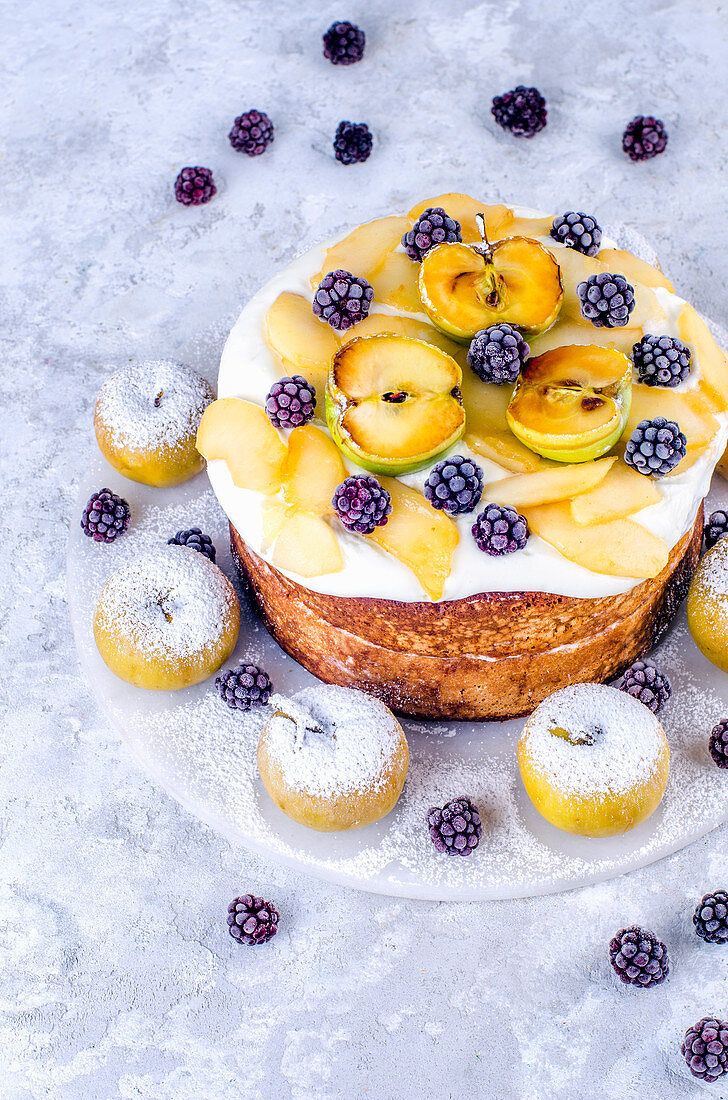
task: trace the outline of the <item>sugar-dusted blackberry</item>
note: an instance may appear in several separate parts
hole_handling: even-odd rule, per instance
[[[465,796],[452,800],[442,807],[434,807],[429,810],[426,820],[431,839],[436,849],[449,855],[468,856],[479,844],[482,833],[482,826],[478,809],[470,799]]]
[[[491,503],[480,513],[472,527],[472,535],[480,550],[492,556],[500,556],[512,553],[524,548],[529,537],[529,529],[526,519],[512,507]]]
[[[635,305],[634,289],[623,275],[600,272],[577,284],[576,291],[580,300],[582,316],[596,327],[616,328],[626,325]]]
[[[349,165],[366,161],[371,153],[373,141],[372,134],[367,124],[348,121],[340,121],[334,136],[333,146],[336,159],[344,165]]]
[[[659,478],[664,476],[677,466],[686,453],[686,438],[675,421],[668,421],[663,417],[657,417],[653,419],[641,421],[633,431],[626,445],[624,460],[631,467],[644,475]]]
[[[193,549],[201,553],[214,563],[216,558],[216,551],[211,538],[207,535],[203,533],[199,527],[193,527],[189,529],[178,531],[173,538],[168,539],[168,545],[183,545]]]
[[[274,688],[266,672],[257,666],[243,662],[233,668],[225,671],[216,678],[215,682],[221,697],[230,708],[247,711],[256,706],[266,705]]]
[[[285,377],[273,384],[266,397],[266,412],[272,424],[279,428],[292,428],[306,424],[312,419],[317,401],[315,388],[303,376],[295,375],[290,377]]]
[[[493,98],[491,112],[499,126],[515,135],[530,138],[545,127],[547,120],[546,101],[537,88],[519,85],[515,89]]]
[[[210,201],[217,191],[211,169],[198,166],[196,167],[186,167],[181,170],[176,178],[174,187],[176,200],[183,205],[201,205]]]
[[[312,307],[315,315],[336,330],[341,332],[347,330],[367,316],[373,296],[373,289],[366,279],[358,277],[347,271],[341,269],[328,273],[319,284],[315,293]]]
[[[671,696],[672,690],[668,677],[660,671],[655,662],[647,657],[633,662],[624,672],[622,681],[619,686],[621,690],[636,698],[656,714],[661,710]]]
[[[434,246],[441,243],[453,243],[462,241],[461,227],[459,222],[449,216],[442,207],[426,208],[411,227],[402,237],[401,243],[411,260],[421,263],[425,254]]]
[[[128,502],[106,487],[93,494],[87,503],[82,514],[81,525],[85,534],[96,542],[110,543],[127,530],[131,514]]]
[[[234,898],[229,905],[227,921],[231,936],[239,943],[247,945],[259,945],[268,941],[277,933],[279,914],[274,905],[261,898],[249,894],[244,896]]]
[[[648,988],[663,982],[669,974],[669,958],[665,944],[658,940],[654,934],[648,930],[633,926],[619,931],[609,944],[610,961],[616,973],[622,982],[644,988]]]
[[[257,156],[263,153],[274,139],[274,125],[266,113],[256,110],[251,110],[235,118],[228,140],[234,149],[249,156]]]
[[[355,25],[347,21],[333,23],[323,35],[323,55],[334,65],[349,65],[360,61],[364,54],[366,39],[365,32]]]
[[[550,232],[552,238],[588,256],[595,256],[599,250],[602,236],[602,230],[594,217],[581,212],[570,211],[554,218]]]
[[[728,719],[722,719],[712,728],[709,739],[709,752],[716,766],[722,769],[728,769]]]
[[[480,466],[470,459],[460,455],[455,455],[443,460],[436,464],[430,472],[424,486],[424,495],[434,508],[444,511],[451,515],[464,514],[473,510],[478,504],[482,494],[483,472]]]
[[[369,534],[378,526],[383,526],[387,521],[392,509],[390,493],[372,476],[366,475],[348,476],[336,489],[331,502],[341,522],[350,530],[363,534]]]
[[[722,510],[717,510],[710,514],[707,521],[704,526],[704,536],[706,549],[712,548],[724,535],[728,534],[728,513]]]
[[[712,1017],[704,1017],[686,1031],[680,1048],[692,1075],[711,1084],[728,1072],[728,1022]]]
[[[623,134],[622,143],[623,151],[634,161],[641,161],[653,158],[664,151],[669,138],[662,121],[651,116],[644,116],[638,115],[627,126]]]
[[[646,334],[633,347],[633,362],[638,374],[638,382],[651,386],[675,387],[688,378],[691,368],[691,352],[689,347],[674,337]]]
[[[693,916],[693,922],[697,936],[708,942],[714,944],[723,944],[728,943],[728,893],[722,889],[705,895],[696,907]]]
[[[467,355],[468,364],[481,381],[498,385],[511,384],[516,381],[530,353],[530,348],[518,330],[507,323],[500,323],[479,331],[472,339]]]

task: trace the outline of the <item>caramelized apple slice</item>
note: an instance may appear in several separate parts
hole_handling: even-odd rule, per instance
[[[333,514],[332,497],[336,488],[347,476],[346,468],[339,451],[329,436],[322,430],[312,425],[306,425],[293,429],[288,440],[288,449],[282,471],[283,492],[286,502],[295,509],[322,516]]]
[[[660,501],[662,497],[652,478],[646,477],[633,469],[620,460],[614,464],[602,481],[590,491],[575,497],[571,504],[571,515],[575,522],[583,527],[603,523],[613,520],[624,518]]]
[[[681,431],[685,434],[689,449],[706,445],[714,438],[719,426],[711,411],[711,407],[699,390],[679,391],[674,389],[659,387],[650,387],[640,384],[634,384],[632,388],[632,404],[622,438],[626,441],[641,420],[662,417],[678,423]]]
[[[376,303],[405,311],[409,313],[422,313],[422,307],[418,286],[419,265],[415,263],[403,252],[393,252],[387,258],[377,273],[370,279],[374,292],[374,299]]]
[[[616,461],[614,456],[593,461],[572,465],[564,465],[506,478],[486,484],[483,489],[482,499],[492,503],[526,507],[551,503],[568,499],[589,491],[602,482]]]
[[[269,348],[280,359],[284,374],[301,373],[316,389],[318,398],[317,413],[322,411],[322,399],[330,362],[339,345],[331,327],[320,323],[312,311],[311,302],[302,296],[287,291],[280,294],[267,312],[264,323],[264,335]]]
[[[284,522],[276,540],[273,553],[273,566],[306,577],[314,577],[342,571],[344,563],[336,536],[332,530],[322,518],[303,512],[297,512]]]
[[[421,493],[392,478],[382,477],[380,482],[390,493],[392,500],[392,511],[385,525],[377,528],[367,537],[410,568],[431,600],[441,599],[445,582],[451,571],[453,556],[459,540],[457,527],[444,512],[434,510]]]
[[[449,193],[425,200],[415,205],[408,213],[409,222],[413,223],[428,208],[441,208],[460,224],[462,238],[465,243],[479,242],[481,238],[476,222],[476,216],[479,212],[484,215],[488,239],[494,241],[506,235],[512,235],[510,228],[513,222],[513,213],[511,209],[501,204],[485,204],[469,196],[455,193]]]
[[[552,464],[517,441],[510,431],[493,430],[484,434],[468,431],[465,436],[465,442],[474,453],[492,461],[505,469],[514,473],[529,473]]]
[[[505,236],[523,236],[532,238],[545,237],[550,237],[550,232],[553,222],[553,218],[547,216],[541,217],[524,217],[514,216],[511,222],[506,228]],[[488,233],[489,240],[494,240],[499,238]]]
[[[656,577],[667,564],[669,553],[667,544],[631,519],[619,519],[586,527],[576,525],[572,519],[569,502],[565,501],[526,509],[524,513],[532,531],[568,559],[594,572],[614,576],[639,579]]]
[[[630,328],[597,328],[585,319],[578,320],[560,316],[555,324],[546,332],[529,338],[530,354],[535,357],[559,347],[571,345],[596,345],[616,350],[625,355],[631,356],[634,344],[642,337],[642,330]]]
[[[293,509],[278,495],[264,497],[261,510],[262,518],[262,532],[263,538],[262,545],[263,553],[267,551],[274,542],[287,519],[293,514]]]
[[[463,371],[461,390],[466,415],[468,431],[487,435],[492,430],[509,431],[506,416],[507,408],[513,393],[513,385],[498,385],[482,382],[474,373],[470,367],[466,366]]]
[[[705,322],[691,305],[685,304],[682,308],[679,318],[679,328],[682,339],[694,348],[698,365],[701,373],[701,382],[712,396],[720,411],[728,411],[728,360],[723,352],[716,344]]]
[[[561,314],[563,319],[582,322],[581,303],[576,290],[579,283],[600,272],[613,272],[622,273],[618,267],[610,267],[595,257],[586,256],[571,247],[557,250],[554,254],[561,268],[564,287],[564,296]],[[653,331],[666,320],[666,316],[654,293],[650,288],[630,279],[635,295],[635,306],[629,317],[627,325],[621,327],[622,331],[636,333],[633,342],[637,340],[642,331],[647,332]]]
[[[225,460],[234,483],[239,487],[266,493],[274,493],[280,488],[283,463],[286,453],[286,446],[261,407],[237,398],[224,398],[214,402],[205,410],[197,432],[196,445],[199,452],[208,460],[221,459]]]
[[[453,357],[464,356],[464,349],[433,326],[418,318],[378,313],[369,315],[343,335],[342,345],[354,339],[367,336],[389,334],[405,336],[432,344]]]
[[[398,216],[389,216],[360,225],[340,241],[327,250],[320,268],[310,279],[310,286],[315,290],[325,275],[332,271],[342,269],[364,277],[371,282],[373,277],[380,269],[386,258],[399,244],[402,236],[409,227],[408,219]]]
[[[628,251],[615,249],[603,249],[597,254],[597,259],[605,264],[608,270],[621,273],[633,284],[635,280],[645,286],[653,288],[657,287],[662,288],[674,293],[674,286],[660,269],[635,256]]]

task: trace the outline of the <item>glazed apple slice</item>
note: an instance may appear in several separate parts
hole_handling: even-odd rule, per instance
[[[293,429],[288,440],[288,448],[282,470],[283,493],[285,500],[292,508],[321,516],[333,514],[332,498],[336,488],[347,476],[346,468],[339,451],[329,436],[322,430],[310,424]]]
[[[634,344],[642,337],[642,329],[628,328],[597,328],[585,319],[578,319],[560,316],[555,324],[546,332],[529,338],[529,345],[532,357],[537,357],[558,347],[595,345],[616,350],[625,355],[631,356]]]
[[[370,278],[374,293],[374,299],[376,303],[411,313],[422,313],[418,284],[419,265],[415,263],[403,252],[393,252],[385,260],[378,272]]]
[[[406,565],[415,575],[424,590],[432,600],[439,600],[442,596],[445,582],[451,571],[453,556],[459,541],[458,528],[444,512],[433,509],[422,493],[394,479],[382,476],[379,481],[391,495],[392,511],[385,526],[378,527],[369,535],[365,536]]]
[[[656,577],[667,564],[669,553],[666,543],[631,519],[619,519],[586,527],[575,525],[568,501],[524,509],[524,514],[532,531],[556,549],[567,559],[597,573],[628,578],[641,579]]]
[[[280,361],[284,375],[302,374],[316,389],[319,400],[317,410],[320,414],[322,410],[322,397],[331,360],[339,345],[334,332],[329,325],[321,324],[313,314],[310,301],[300,295],[288,291],[281,293],[269,309],[264,320],[264,336],[269,348]]]
[[[627,517],[660,501],[662,497],[652,478],[646,477],[624,463],[620,460],[613,465],[603,480],[590,491],[575,497],[571,503],[571,515],[575,522],[581,526],[589,526]]]
[[[380,269],[388,255],[394,250],[409,227],[408,219],[400,216],[390,216],[371,221],[358,226],[344,238],[326,251],[321,267],[310,277],[310,286],[315,290],[325,275],[332,271],[342,269],[364,277],[371,283],[373,277]]]
[[[380,313],[370,314],[343,335],[342,346],[354,339],[367,336],[388,334],[405,336],[432,344],[453,357],[464,357],[464,349],[433,326],[418,318]]]
[[[564,291],[561,318],[582,323],[581,303],[576,290],[579,283],[600,272],[622,273],[618,267],[610,267],[595,257],[586,256],[572,248],[563,248],[553,252],[561,268]],[[630,280],[635,292],[635,305],[626,325],[621,327],[623,331],[629,331],[634,337],[634,343],[643,332],[655,331],[656,326],[666,323],[666,316],[653,290],[639,282]]]
[[[607,270],[620,272],[632,283],[636,281],[647,287],[653,288],[657,287],[662,288],[674,293],[674,286],[660,269],[638,258],[628,251],[616,249],[601,249],[596,258],[606,265]]]
[[[550,463],[517,441],[510,431],[494,429],[483,434],[476,432],[467,432],[464,438],[467,445],[474,453],[495,463],[513,473],[529,473],[551,465]]]
[[[699,390],[681,391],[674,389],[633,384],[632,389],[632,403],[622,438],[626,441],[640,421],[660,417],[677,422],[687,439],[688,449],[705,447],[715,436],[720,427],[711,410],[711,405]]]
[[[323,518],[303,512],[296,512],[283,523],[275,541],[273,553],[273,566],[306,577],[320,576],[342,571],[344,564],[342,554],[335,534]]]
[[[570,465],[556,466],[542,470],[506,478],[486,484],[483,489],[482,499],[490,502],[518,507],[525,507],[551,503],[568,499],[593,489],[603,481],[617,459],[613,456],[594,461]]]
[[[208,461],[219,459],[225,460],[235,486],[266,493],[274,493],[280,488],[283,465],[286,453],[286,446],[261,406],[236,398],[222,398],[208,406],[199,425],[196,440],[197,449]]]
[[[706,388],[720,411],[728,411],[728,360],[713,338],[707,325],[691,305],[685,304],[682,308],[679,318],[679,328],[682,339],[695,349],[697,361],[701,374],[701,382]]]
[[[447,193],[418,203],[409,211],[408,216],[410,224],[414,223],[427,208],[441,208],[460,224],[463,243],[479,242],[481,238],[475,216],[480,213],[484,214],[486,229],[489,239],[495,241],[506,235],[511,235],[511,227],[513,223],[513,213],[511,209],[501,204],[485,204],[471,196],[455,193]]]

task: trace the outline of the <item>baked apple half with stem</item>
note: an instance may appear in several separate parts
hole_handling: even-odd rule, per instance
[[[506,415],[509,428],[521,442],[545,458],[563,462],[586,462],[604,455],[620,438],[629,415],[632,385],[632,364],[626,356],[614,349],[593,345],[570,345],[551,350],[528,360],[516,384]]]
[[[419,275],[419,291],[424,310],[436,326],[460,342],[467,343],[481,330],[500,322],[506,322],[528,333],[539,333],[551,326],[558,315],[563,297],[563,288],[559,266],[551,252],[536,240],[521,236],[506,237],[492,244],[488,241],[482,216],[477,215],[483,238],[482,244],[444,243],[435,246],[424,256]]]
[[[400,335],[381,334],[352,340],[341,347],[333,358],[326,388],[326,416],[331,435],[342,452],[361,467],[374,473],[394,475],[411,472],[431,463],[454,444],[464,433],[465,419],[460,388],[462,377],[461,368],[451,356],[427,342]]]

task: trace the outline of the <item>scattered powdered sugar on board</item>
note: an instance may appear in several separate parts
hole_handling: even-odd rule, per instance
[[[563,688],[541,703],[526,722],[522,744],[531,765],[553,788],[569,796],[590,797],[604,793],[619,794],[648,781],[654,773],[664,749],[664,735],[660,723],[648,708],[627,693],[606,685],[580,684]],[[571,735],[571,739],[555,734],[553,730],[561,730]],[[588,739],[587,743],[574,743],[581,738]]]

